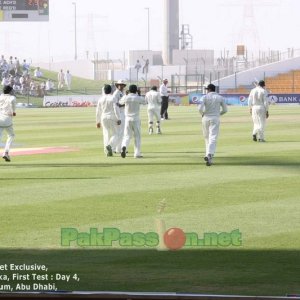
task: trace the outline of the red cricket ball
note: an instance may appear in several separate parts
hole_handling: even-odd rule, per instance
[[[171,228],[167,230],[164,235],[164,242],[167,248],[168,248],[171,250],[177,250],[183,247],[185,243],[186,239],[186,238],[185,234],[183,230],[179,228]]]

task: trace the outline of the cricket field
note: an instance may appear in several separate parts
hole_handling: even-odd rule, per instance
[[[20,291],[27,285],[31,291],[36,283],[46,289],[53,284],[59,290],[167,292],[178,292],[212,294],[265,295],[300,294],[300,105],[270,106],[270,117],[267,122],[266,143],[252,142],[252,121],[247,107],[229,107],[228,113],[221,117],[221,128],[214,164],[208,168],[204,161],[204,144],[201,128],[201,118],[195,106],[169,107],[170,120],[162,122],[162,135],[147,135],[146,107],[142,107],[142,159],[133,159],[133,140],[125,160],[118,155],[106,157],[103,151],[102,131],[95,125],[95,108],[74,108],[18,109],[14,125],[16,136],[11,162],[0,161],[0,270],[0,290]],[[190,239],[178,250],[168,250],[163,247],[162,238],[168,228],[176,228],[199,239]],[[47,270],[36,270],[35,265],[44,265]],[[108,236],[100,235],[106,230],[110,231]],[[43,276],[37,278],[34,273]]]

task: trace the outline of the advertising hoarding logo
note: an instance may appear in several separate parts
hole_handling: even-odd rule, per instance
[[[244,102],[248,99],[244,96],[240,96],[239,99],[239,101],[243,103]]]
[[[278,97],[274,95],[268,97],[270,102],[273,103],[277,103],[278,101]]]

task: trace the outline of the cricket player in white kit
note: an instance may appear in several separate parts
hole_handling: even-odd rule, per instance
[[[209,84],[207,87],[208,94],[202,97],[202,102],[199,106],[199,111],[202,116],[202,126],[203,134],[205,141],[206,149],[206,153],[204,159],[206,161],[206,165],[209,166],[212,164],[212,160],[216,150],[216,146],[219,132],[220,120],[220,115],[227,113],[227,106],[224,98],[215,92],[216,87],[212,84]]]
[[[125,81],[121,80],[119,80],[115,83],[116,89],[113,94],[113,95],[117,102],[118,108],[119,106],[121,124],[122,125],[118,126],[118,132],[117,137],[118,135],[118,140],[115,148],[113,148],[113,151],[117,153],[119,153],[121,152],[122,142],[124,134],[125,118],[125,105],[121,105],[119,102],[122,97],[124,96],[124,89],[126,86],[126,85]]]
[[[255,88],[251,90],[248,100],[248,105],[250,109],[250,114],[252,115],[253,125],[253,134],[252,132],[253,141],[257,141],[257,136],[259,142],[265,142],[265,128],[266,120],[269,116],[268,107],[269,109],[268,95],[265,89],[265,83],[262,79]]]
[[[122,148],[121,157],[126,158],[126,151],[129,145],[132,134],[134,135],[134,158],[142,158],[141,149],[141,123],[139,113],[140,115],[140,104],[146,104],[145,99],[137,94],[138,89],[136,85],[129,85],[129,94],[123,97],[119,102],[121,105],[125,103],[125,127],[124,136],[122,144]]]
[[[161,120],[160,112],[161,108],[161,104],[162,100],[159,92],[157,92],[157,87],[153,86],[150,91],[146,93],[145,98],[145,99],[148,104],[148,111],[147,109],[148,115],[148,120],[149,128],[148,126],[149,134],[153,134],[153,120],[155,116],[156,122],[156,132],[157,134],[161,134],[160,122]]]
[[[9,153],[10,151],[11,146],[15,136],[13,126],[13,117],[16,116],[16,100],[15,96],[12,96],[11,93],[14,89],[10,86],[4,86],[3,90],[3,94],[0,97],[0,140],[1,140],[4,129],[7,133],[7,139],[4,151],[2,157],[6,162],[10,162],[11,161]]]
[[[116,98],[111,95],[112,89],[110,85],[105,85],[103,89],[104,93],[100,98],[97,105],[96,112],[96,124],[97,128],[100,128],[102,124],[103,133],[104,151],[107,156],[113,156],[113,148],[115,148],[118,141],[118,127],[121,124],[119,108],[117,104]]]

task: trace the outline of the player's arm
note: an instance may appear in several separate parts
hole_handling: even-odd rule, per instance
[[[204,96],[200,99],[201,103],[198,107],[198,109],[200,113],[202,116],[202,117],[204,116],[205,108],[205,96]]]
[[[117,125],[121,125],[120,109],[116,101],[115,101],[113,105],[114,112],[117,119]]]
[[[16,98],[14,97],[11,103],[12,107],[12,115],[15,116],[16,116]]]
[[[96,113],[96,127],[99,128],[101,127],[101,120],[102,110],[100,100],[99,100],[97,104]]]
[[[146,104],[149,104],[148,97],[149,99],[148,93],[146,93],[145,98]]]
[[[162,99],[160,94],[158,92],[157,96],[157,100],[158,104],[161,104],[162,103]]]
[[[250,113],[251,115],[252,113],[253,99],[253,91],[251,91],[248,97],[248,105]]]
[[[222,97],[221,105],[222,111],[221,109],[220,115],[222,115],[226,113],[227,113],[228,110],[227,105],[224,98]]]
[[[264,93],[264,104],[266,111],[266,118],[270,117],[269,116],[269,103],[268,94],[266,90]]]

